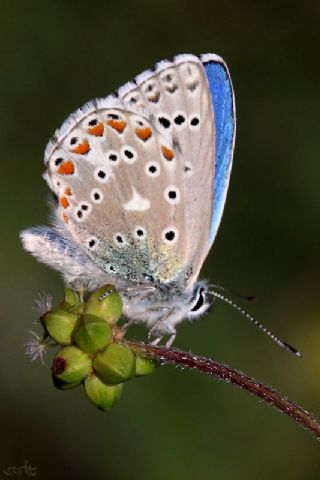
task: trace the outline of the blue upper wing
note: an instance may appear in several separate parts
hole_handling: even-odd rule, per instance
[[[235,109],[233,92],[231,80],[226,66],[222,59],[214,55],[203,55],[202,59],[210,90],[214,115],[215,131],[215,172],[213,184],[213,207],[208,248],[210,248],[215,238],[221,219],[225,202],[228,187],[233,155],[235,132]]]

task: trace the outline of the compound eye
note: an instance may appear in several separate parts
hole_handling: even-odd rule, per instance
[[[199,310],[204,305],[205,297],[205,292],[204,288],[200,288],[197,299],[194,305],[190,311],[193,312],[195,312]]]

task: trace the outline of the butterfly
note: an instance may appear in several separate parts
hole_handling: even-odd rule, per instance
[[[52,203],[53,227],[41,226],[29,228],[20,233],[24,248],[38,259],[61,273],[66,283],[74,288],[92,290],[109,282],[122,292],[124,303],[124,314],[131,323],[144,322],[157,339],[169,334],[168,344],[172,343],[176,334],[176,326],[184,319],[194,319],[204,314],[211,306],[215,297],[208,282],[198,279],[198,275],[214,241],[221,220],[229,182],[235,139],[235,106],[233,90],[228,68],[222,58],[214,54],[195,55],[183,54],[156,64],[152,69],[145,71],[107,97],[91,101],[69,116],[48,144],[45,153],[45,179],[54,196]]]

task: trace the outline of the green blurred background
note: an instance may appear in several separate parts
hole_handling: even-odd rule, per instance
[[[19,243],[18,233],[21,228],[47,222],[47,188],[41,178],[43,153],[47,140],[68,114],[89,99],[107,94],[159,60],[178,53],[217,52],[228,61],[236,93],[238,126],[234,165],[227,203],[220,231],[203,271],[204,277],[244,293],[258,295],[259,300],[249,310],[274,331],[303,351],[304,357],[300,360],[281,350],[234,311],[221,304],[200,323],[181,325],[175,345],[228,363],[273,386],[320,416],[320,368],[319,177],[320,171],[319,100],[320,5],[312,1],[167,1],[34,1],[0,0],[1,160],[1,339],[0,478],[7,466],[23,464],[25,459],[38,469],[37,478],[46,479],[168,479],[270,479],[311,480],[320,478],[319,444],[306,432],[289,419],[235,388],[202,375],[169,367],[162,368],[150,377],[130,382],[125,386],[123,398],[112,412],[104,414],[94,408],[80,389],[64,392],[53,389],[48,366],[32,363],[23,354],[23,345],[36,317],[32,304],[39,291],[50,291],[60,300],[63,286],[59,276],[26,254]],[[135,334],[141,338],[145,330],[138,329]]]

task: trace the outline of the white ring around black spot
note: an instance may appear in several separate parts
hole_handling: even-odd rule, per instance
[[[113,241],[116,246],[121,247],[125,246],[127,242],[125,237],[122,233],[118,232],[113,237]]]
[[[195,129],[199,129],[200,127],[200,116],[196,114],[189,116],[189,124],[190,128]]]
[[[171,245],[177,242],[179,235],[179,234],[178,230],[174,227],[168,227],[162,231],[161,237],[163,242]]]
[[[106,267],[107,272],[112,273],[110,274],[114,274],[116,273],[116,269],[113,265],[109,264]]]
[[[93,236],[88,238],[86,244],[87,242],[87,246],[92,252],[96,248],[98,243],[98,239],[95,237]]]
[[[171,119],[167,114],[163,113],[159,113],[157,117],[160,127],[164,130],[170,130],[170,129],[172,125]]]
[[[136,104],[139,100],[140,102],[140,96],[138,95],[134,96],[131,96],[129,100],[131,102],[129,103],[133,103]]]
[[[57,166],[58,166],[64,161],[62,157],[57,157],[54,161],[54,165]]]
[[[144,89],[145,93],[149,94],[153,91],[155,87],[155,83],[151,81],[152,82],[147,83],[144,87]]]
[[[180,201],[180,190],[176,187],[172,185],[171,185],[164,190],[164,197],[167,202],[173,205],[178,204]]]
[[[74,211],[74,216],[77,222],[81,222],[88,216],[91,211],[92,207],[90,203],[85,201],[80,201]]]
[[[79,137],[73,136],[72,136],[69,141],[70,145],[74,147],[79,141]]]
[[[78,208],[82,208],[80,209],[85,212],[86,216],[87,215],[90,213],[91,209],[92,208],[90,203],[85,201],[81,201],[80,203],[79,201]]]
[[[137,160],[138,156],[136,151],[132,146],[126,145],[121,148],[121,156],[124,161],[129,164],[133,164]]]
[[[136,126],[142,128],[140,127],[145,127],[147,126],[145,121],[142,117],[138,116],[134,116],[133,119],[135,122]]]
[[[98,120],[96,116],[94,116],[94,117],[90,119],[87,123],[88,127],[90,128],[94,127],[98,124]]]
[[[145,173],[150,177],[154,178],[159,176],[160,174],[160,164],[154,161],[149,161],[151,162],[146,163],[145,168]]]
[[[74,210],[74,217],[76,221],[80,223],[83,221],[84,221],[91,209],[88,203],[86,202],[80,202]]]
[[[164,74],[163,73],[160,77],[161,81],[167,84],[168,82],[169,84],[171,83],[175,81],[176,81],[176,77],[175,73],[173,69],[167,69]]]
[[[118,164],[120,160],[120,156],[118,152],[115,150],[109,150],[106,155],[107,155],[107,160],[111,163],[109,164],[115,165],[113,164]]]
[[[175,127],[177,130],[181,130],[185,128],[187,124],[187,116],[185,112],[183,111],[175,111],[172,116],[173,123]]]
[[[141,226],[136,226],[134,229],[133,235],[135,239],[142,240],[144,240],[147,236],[147,232],[145,228]]]
[[[96,168],[94,172],[94,177],[98,182],[105,183],[108,181],[108,172],[106,168],[100,166]]]
[[[118,111],[117,110],[112,112],[109,111],[107,114],[107,117],[112,120],[121,121],[123,121],[123,118],[120,116]]]
[[[74,216],[76,221],[78,222],[82,222],[84,220],[85,216],[83,213],[84,212],[80,209],[76,208],[74,211]]]
[[[103,200],[103,194],[101,190],[99,189],[92,189],[90,194],[91,200],[92,202],[98,204],[102,202]]]

